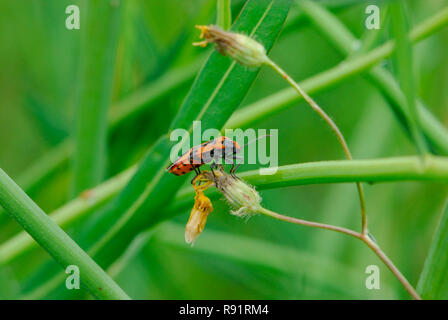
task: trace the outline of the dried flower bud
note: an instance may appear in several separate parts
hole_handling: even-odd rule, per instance
[[[197,191],[195,198],[195,203],[186,226],[185,233],[185,242],[193,244],[195,240],[203,230],[205,226],[207,218],[209,213],[213,211],[212,203],[209,198],[204,195],[202,191]]]
[[[198,42],[192,44],[194,45],[204,47],[209,43],[215,43],[217,51],[223,55],[229,55],[238,62],[243,65],[251,67],[258,67],[269,60],[266,54],[266,51],[263,45],[249,37],[245,35],[231,32],[225,31],[211,24],[210,26],[195,26],[202,31],[201,32],[200,38],[205,40]]]

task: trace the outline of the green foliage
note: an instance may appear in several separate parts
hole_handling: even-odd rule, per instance
[[[88,298],[90,293],[99,298],[127,298],[122,289],[132,298],[221,299],[231,298],[300,299],[326,298],[349,299],[382,299],[409,298],[408,294],[374,254],[355,239],[331,232],[287,224],[260,215],[245,223],[228,214],[229,209],[214,189],[207,191],[215,207],[202,234],[191,248],[184,243],[183,227],[195,196],[189,182],[192,176],[175,177],[165,172],[173,144],[168,134],[181,127],[191,132],[193,120],[201,120],[202,128],[279,128],[279,171],[271,176],[259,176],[257,166],[245,165],[238,175],[259,189],[263,206],[286,215],[359,230],[359,209],[354,188],[348,182],[365,181],[369,227],[386,253],[413,285],[419,280],[418,290],[424,298],[445,299],[446,241],[446,208],[433,239],[435,226],[448,192],[448,134],[442,71],[448,66],[445,41],[448,9],[438,2],[418,0],[406,3],[407,15],[399,5],[386,12],[391,3],[381,3],[381,31],[364,29],[365,4],[355,0],[319,1],[291,1],[246,0],[122,1],[119,7],[92,0],[92,11],[84,12],[85,1],[37,0],[30,5],[10,0],[0,2],[0,39],[7,49],[0,56],[6,63],[0,77],[0,137],[3,147],[0,166],[32,197],[33,201],[1,170],[0,203],[19,223],[0,211],[0,298]],[[190,46],[200,37],[195,25],[217,24],[245,34],[264,44],[273,60],[285,69],[336,121],[349,142],[355,161],[315,161],[341,158],[340,149],[331,135],[307,107],[291,108],[303,103],[297,94],[269,69],[246,68],[212,50]],[[63,284],[66,275],[59,265],[78,264],[87,271],[83,290],[68,291]],[[74,3],[81,7],[81,30],[65,30],[65,7]],[[381,291],[365,289],[365,266],[377,263],[381,270]],[[429,154],[422,163],[415,153],[417,146]],[[70,200],[72,189],[80,196]]]
[[[232,23],[231,12],[231,1],[229,0],[218,0],[217,3],[217,20],[216,24],[220,27],[225,30],[229,29]]]
[[[422,154],[426,152],[426,146],[420,131],[419,118],[416,102],[414,76],[413,53],[411,43],[408,35],[409,23],[406,16],[406,8],[404,5],[404,0],[391,5],[392,17],[392,31],[395,39],[396,47],[395,55],[394,59],[397,66],[398,72],[397,72],[401,87],[405,96],[406,115],[412,135],[418,150]]]
[[[444,212],[442,214],[433,240],[420,277],[417,289],[424,299],[448,299],[448,283],[447,285],[448,269],[448,206],[445,206]]]
[[[121,16],[121,3],[113,4],[101,1],[91,1],[80,7],[83,12],[88,12],[82,30],[80,58],[79,95],[77,99],[76,112],[74,168],[74,193],[76,194],[101,182],[104,176],[105,168],[107,120],[107,111],[110,104],[115,60]]]
[[[408,96],[411,101],[407,101],[397,82],[393,76],[384,68],[377,66],[368,71],[366,75],[368,80],[376,86],[389,102],[389,105],[397,118],[403,126],[407,133],[409,133],[409,125],[406,120],[407,104],[411,103],[412,109],[418,108],[414,113],[419,112],[419,123],[429,142],[436,151],[442,154],[448,154],[448,131],[426,108],[421,101],[417,101],[417,106],[413,106],[413,99],[414,93],[410,89]],[[308,0],[299,1],[300,7],[325,36],[331,41],[336,48],[345,54],[351,54],[358,41],[354,35],[333,15],[320,6]],[[365,31],[369,37],[373,32],[375,38],[379,34],[373,30]],[[404,41],[408,38],[402,29],[402,34],[397,36]],[[396,60],[402,63],[411,63],[399,58]],[[363,50],[358,50],[357,56],[361,55]],[[362,43],[364,51],[367,40]],[[402,65],[401,69],[407,71],[406,67]],[[405,81],[411,78],[404,76]],[[401,17],[400,12],[396,13]],[[408,40],[406,45],[410,45]],[[383,6],[383,10],[387,8]],[[400,11],[400,7],[396,10]]]
[[[64,268],[73,265],[77,266],[83,275],[81,282],[95,297],[105,299],[127,299],[128,297],[116,283],[51,219],[5,174],[3,170],[0,170],[0,203],[19,224],[59,263]]]

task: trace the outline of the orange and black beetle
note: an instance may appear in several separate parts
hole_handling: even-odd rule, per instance
[[[222,159],[231,160],[242,159],[237,156],[241,149],[238,143],[224,136],[222,136],[201,144],[192,148],[184,154],[177,160],[167,168],[167,171],[175,175],[180,176],[190,172],[194,170],[197,175],[201,173],[199,167],[214,160]],[[230,172],[233,175],[241,163],[236,165],[233,163]],[[216,165],[216,160],[211,167],[212,172]]]

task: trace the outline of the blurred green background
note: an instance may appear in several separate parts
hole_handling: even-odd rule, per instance
[[[216,201],[204,232],[192,248],[184,242],[183,229],[190,212],[179,212],[175,219],[157,227],[155,231],[138,235],[124,262],[112,265],[112,273],[120,286],[134,299],[334,299],[409,298],[407,293],[384,265],[361,243],[343,235],[288,224],[259,216],[246,222],[229,214],[229,207],[222,201]],[[51,0],[1,0],[0,5],[0,58],[3,62],[0,74],[0,166],[20,184],[21,174],[38,159],[73,133],[75,100],[79,73],[79,53],[80,31],[65,29],[65,7],[81,1]],[[216,19],[216,0],[122,1],[122,18],[113,81],[112,105],[173,69],[189,65],[198,59],[205,61],[204,49],[191,46],[200,33],[193,25],[214,23]],[[447,185],[433,183],[401,182],[383,184],[365,185],[370,229],[384,250],[412,284],[416,284],[447,194]],[[355,159],[366,159],[416,154],[415,148],[400,126],[380,92],[359,74],[313,96],[331,116],[346,136]],[[262,191],[263,203],[267,208],[286,215],[359,229],[359,201],[354,184],[304,186]],[[165,133],[193,82],[188,81],[117,127],[108,137],[106,179],[136,163],[161,134]],[[279,165],[344,158],[333,135],[304,102],[253,124],[254,128],[279,129]],[[269,55],[298,81],[334,66],[345,59],[293,4],[284,29]],[[448,127],[448,54],[448,29],[446,28],[414,46],[416,94],[441,121]],[[0,298],[9,299],[20,298],[39,287],[37,271],[51,259],[40,247],[0,268]],[[69,163],[28,193],[45,212],[51,212],[71,199],[72,167]],[[360,39],[365,33],[365,1],[321,1]],[[286,87],[284,81],[267,68],[263,68],[241,107]],[[416,25],[448,4],[446,0],[408,0],[411,25]],[[365,268],[373,263],[381,269],[381,290],[367,290],[365,286]],[[4,241],[22,229],[2,211],[0,217],[0,241]],[[35,297],[60,299],[90,297],[86,291],[69,292],[61,288]],[[87,216],[66,229],[69,234],[76,234],[82,228]],[[378,40],[379,44],[390,38],[387,18],[382,25],[385,29]],[[231,4],[234,18],[244,2],[235,0]],[[394,70],[389,60],[382,63],[387,69]],[[240,171],[258,167],[246,165]]]

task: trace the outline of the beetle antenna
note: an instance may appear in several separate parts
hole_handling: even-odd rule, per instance
[[[265,134],[267,135],[263,135],[255,139],[254,139],[243,145],[243,148],[250,144],[259,140],[263,138],[270,137],[271,135],[269,134]]]

